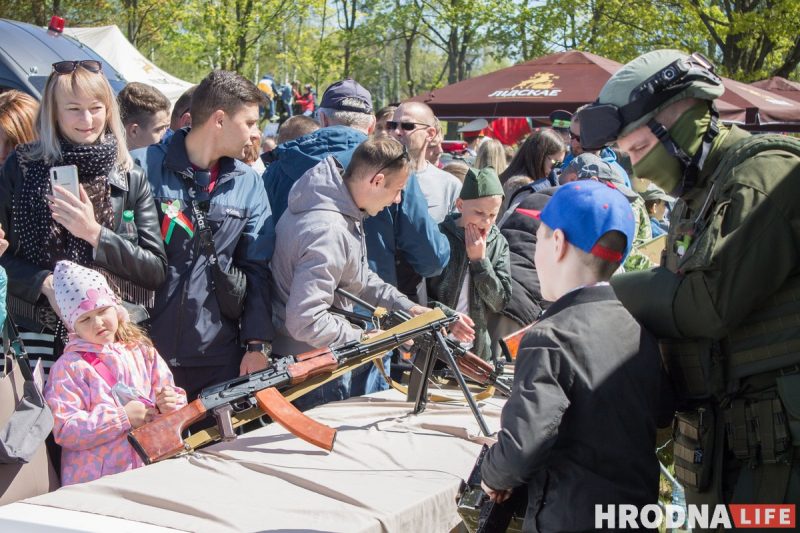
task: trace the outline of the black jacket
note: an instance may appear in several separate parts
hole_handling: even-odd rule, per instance
[[[130,171],[124,172],[113,171],[109,176],[111,187],[111,200],[114,213],[113,228],[118,229],[121,223],[123,210],[132,210],[138,233],[138,246],[118,235],[111,229],[102,227],[98,247],[95,251],[94,264],[147,289],[156,290],[166,279],[167,260],[160,234],[157,215],[149,184],[141,168],[134,166]],[[55,265],[46,270],[17,255],[20,245],[12,216],[12,205],[14,196],[20,193],[24,177],[14,151],[7,159],[0,175],[0,221],[10,245],[8,250],[0,259],[0,263],[8,272],[10,293],[30,303],[34,303],[39,299],[42,284]]]
[[[523,339],[517,359],[512,394],[503,409],[497,443],[489,450],[482,467],[482,479],[490,488],[505,489],[528,484],[528,505],[524,531],[586,531],[594,529],[595,504],[632,504],[639,507],[656,502],[658,497],[659,467],[655,453],[657,412],[662,381],[660,357],[655,339],[635,321],[618,300],[610,286],[600,285],[578,289],[565,295],[551,305],[542,318]]]
[[[536,320],[548,303],[542,299],[539,280],[534,262],[534,255],[536,247],[536,233],[541,221],[514,211],[509,214],[499,227],[501,233],[508,243],[510,255],[510,270],[512,286],[510,300],[502,311],[503,314],[519,323],[520,327],[527,326]],[[518,207],[531,210],[541,211],[557,189],[549,188],[538,192],[520,192],[522,200]],[[521,198],[514,197],[510,205]]]

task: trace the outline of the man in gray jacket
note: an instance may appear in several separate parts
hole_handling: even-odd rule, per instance
[[[334,157],[328,157],[305,173],[290,190],[288,206],[277,226],[276,248],[271,263],[275,293],[273,299],[273,317],[277,335],[273,345],[274,352],[281,355],[296,354],[316,348],[339,345],[362,339],[364,332],[330,310],[331,306],[351,310],[352,304],[334,293],[337,286],[390,310],[402,309],[416,315],[428,310],[414,303],[368,268],[363,223],[365,216],[374,216],[387,206],[399,202],[410,171],[408,155],[403,146],[393,139],[368,139],[356,149],[347,170],[343,171]],[[321,402],[347,398],[347,383],[343,383],[338,392],[324,389],[334,395],[322,394]]]

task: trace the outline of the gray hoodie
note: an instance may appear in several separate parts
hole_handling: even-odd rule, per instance
[[[335,288],[340,287],[371,303],[393,310],[407,310],[416,305],[392,286],[384,282],[368,268],[363,223],[364,213],[356,206],[341,176],[341,169],[333,157],[328,157],[305,173],[294,185],[289,193],[288,207],[276,226],[276,246],[271,262],[273,293],[273,321],[277,332],[272,349],[279,355],[297,354],[316,348],[341,345],[361,338],[363,331],[329,310],[332,306],[351,311],[352,303],[335,294]]]

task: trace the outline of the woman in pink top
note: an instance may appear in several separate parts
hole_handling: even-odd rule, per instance
[[[68,261],[61,261],[56,264],[53,275],[56,302],[62,319],[69,331],[69,341],[62,355],[52,367],[45,390],[45,397],[53,413],[55,421],[53,432],[56,442],[63,447],[61,474],[62,486],[90,481],[100,477],[140,467],[144,464],[127,441],[127,433],[162,414],[171,412],[186,404],[185,392],[174,385],[172,374],[143,331],[133,324],[101,274]]]

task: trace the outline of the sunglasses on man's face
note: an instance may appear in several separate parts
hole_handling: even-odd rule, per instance
[[[386,124],[389,130],[393,131],[399,127],[400,128],[406,131],[411,131],[416,130],[418,126],[427,127],[431,127],[430,125],[422,123],[411,122],[407,122],[387,121]]]
[[[580,142],[580,136],[576,134],[571,131],[569,131],[569,136],[571,140],[576,140],[574,141]]]
[[[52,65],[54,72],[61,74],[69,74],[75,71],[79,66],[90,72],[95,73],[101,72],[102,68],[102,63],[97,60],[80,60],[78,61],[63,61],[57,62]]]

